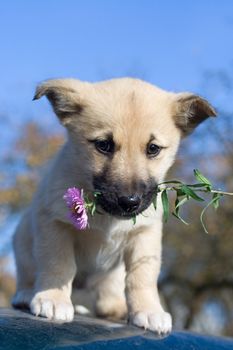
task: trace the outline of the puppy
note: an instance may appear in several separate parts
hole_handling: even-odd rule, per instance
[[[22,218],[14,237],[14,247],[17,269],[17,290],[13,300],[13,307],[28,306],[33,314],[61,321],[72,321],[74,314],[74,308],[71,300],[72,286],[87,286],[90,279],[94,280],[95,306],[96,314],[107,317],[122,317],[127,313],[129,322],[134,325],[160,333],[171,332],[172,323],[170,314],[164,311],[160,302],[157,286],[161,260],[162,211],[160,199],[156,211],[153,207],[152,200],[158,183],[162,182],[175,157],[181,138],[191,132],[200,123],[210,116],[215,116],[215,110],[205,99],[190,93],[170,93],[137,79],[124,78],[95,83],[84,82],[72,79],[50,80],[43,83],[36,89],[35,100],[46,95],[61,123],[66,127],[68,136],[67,141],[52,163],[39,188],[30,207]],[[83,231],[77,231],[69,220],[63,196],[68,187],[82,188],[90,197],[94,191],[100,192],[98,206],[102,213],[89,218],[89,227]],[[131,218],[137,215],[135,225]]]

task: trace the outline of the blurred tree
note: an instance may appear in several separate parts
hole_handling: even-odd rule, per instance
[[[8,263],[7,259],[5,258],[0,257],[0,306],[9,306],[10,304],[10,296],[14,293],[15,289],[15,279],[8,273],[7,272],[6,267]]]
[[[17,162],[19,158],[23,158],[23,167],[22,164],[17,172],[14,168],[13,178],[8,187],[4,188],[0,188],[0,205],[5,205],[9,206],[11,210],[19,210],[25,207],[30,201],[39,181],[43,167],[64,142],[64,137],[60,134],[52,134],[45,131],[38,125],[34,123],[27,123],[23,129],[21,134],[15,144],[15,149],[12,150],[12,154],[8,154],[8,159],[10,158],[13,164]]]

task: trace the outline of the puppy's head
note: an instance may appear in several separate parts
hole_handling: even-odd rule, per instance
[[[195,127],[210,116],[216,116],[215,111],[206,100],[196,95],[189,93],[176,94],[167,92],[145,82],[135,79],[123,78],[93,84],[70,79],[47,81],[38,87],[35,96],[35,100],[46,94],[61,122],[68,130],[71,143],[77,154],[85,154],[87,161],[81,164],[76,160],[81,172],[91,174],[86,180],[86,189],[100,191],[99,203],[104,210],[113,215],[127,218],[141,213],[151,204],[156,185],[162,181],[167,171],[173,162],[181,138],[192,132]]]

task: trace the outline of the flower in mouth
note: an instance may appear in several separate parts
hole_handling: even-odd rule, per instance
[[[69,209],[69,217],[74,226],[79,230],[84,230],[88,225],[88,219],[86,207],[82,188],[81,190],[77,188],[73,187],[68,189],[63,197],[66,202],[67,206]]]
[[[153,197],[153,201],[154,209],[157,210],[157,199],[158,193],[160,193],[164,216],[164,221],[167,221],[169,214],[169,201],[167,193],[169,191],[176,191],[176,197],[175,208],[172,214],[184,223],[187,224],[185,220],[179,214],[180,207],[186,202],[191,199],[199,201],[204,201],[204,199],[197,195],[196,192],[204,192],[212,194],[212,198],[203,210],[200,217],[201,223],[205,232],[208,233],[208,232],[203,221],[203,215],[208,207],[211,205],[216,209],[218,208],[221,197],[225,195],[233,196],[233,193],[214,189],[212,184],[199,170],[195,169],[194,174],[199,183],[187,184],[177,180],[164,181],[157,185]],[[98,201],[97,200],[103,193],[97,190],[93,192],[91,198],[89,198],[88,194],[83,195],[83,189],[79,189],[74,187],[68,189],[63,197],[69,209],[69,217],[74,226],[79,230],[85,229],[88,225],[88,213],[93,217],[95,213],[102,214],[97,208]],[[134,225],[136,222],[136,214],[132,218]]]

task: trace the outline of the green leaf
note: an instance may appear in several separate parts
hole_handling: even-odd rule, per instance
[[[187,185],[188,187],[195,188],[200,188],[207,187],[207,185],[203,183],[197,183],[195,184],[191,184]]]
[[[91,207],[91,215],[94,216],[96,209],[96,205],[94,202],[93,205]]]
[[[152,202],[153,202],[154,209],[156,210],[157,208],[157,191],[153,196]]]
[[[197,180],[206,185],[211,188],[212,186],[211,182],[197,169],[194,169],[194,174]]]
[[[210,201],[202,211],[200,216],[200,220],[203,228],[206,234],[207,232],[208,234],[208,231],[204,223],[203,218],[206,211],[212,204],[213,206],[215,202],[215,205],[217,200],[217,202],[220,200],[215,197],[217,196],[213,196],[212,200]]]
[[[178,195],[177,196],[175,203],[175,209],[172,213],[174,216],[185,224],[188,225],[188,223],[180,216],[179,211],[181,206],[186,203],[189,199],[189,197],[187,196],[183,197],[185,198],[180,199]]]
[[[180,207],[186,202],[190,199],[186,196],[185,198],[184,196],[184,198],[180,200],[179,198],[176,199],[175,206],[175,210],[178,211],[179,211]]]
[[[202,211],[200,216],[200,220],[203,228],[206,233],[208,233],[208,232],[204,223],[203,218],[205,213],[209,206],[213,205],[215,209],[217,209],[219,205],[219,201],[222,196],[222,194],[216,193],[214,193],[212,199]]]
[[[222,197],[222,195],[218,193],[214,193],[213,196],[213,202],[212,204],[215,210],[217,210],[219,206],[219,202],[221,197]]]
[[[189,225],[180,215],[175,213],[176,212],[172,212],[172,215],[178,219],[183,223],[186,225]]]
[[[178,184],[182,184],[182,182],[178,180],[168,180],[170,181],[165,181],[159,184],[158,186],[165,184],[174,184],[172,183]]]
[[[181,190],[187,195],[198,201],[204,201],[204,199],[198,196],[191,188],[186,185],[182,185]]]
[[[132,218],[133,224],[134,226],[136,223],[136,216],[135,214]]]
[[[177,197],[187,196],[186,195],[186,193],[181,189],[183,188],[175,188],[176,194],[177,192]]]
[[[96,192],[93,192],[94,197],[97,197],[102,194],[102,193],[98,191],[94,191]]]
[[[162,202],[163,208],[163,213],[164,221],[167,222],[169,214],[169,203],[166,189],[163,189],[161,195]]]

